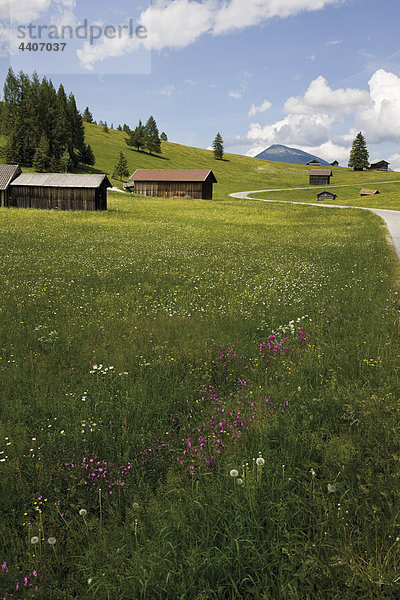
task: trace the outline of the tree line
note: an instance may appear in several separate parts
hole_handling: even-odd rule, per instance
[[[75,98],[71,92],[67,96],[62,83],[56,91],[52,82],[45,77],[41,81],[35,72],[31,77],[21,71],[17,76],[10,67],[4,84],[3,99],[1,114],[1,133],[7,136],[7,142],[3,150],[4,161],[11,164],[22,163],[42,172],[47,171],[56,172],[65,171],[82,163],[88,165],[94,165],[94,156],[91,147],[85,143],[85,136],[82,116],[77,108]]]

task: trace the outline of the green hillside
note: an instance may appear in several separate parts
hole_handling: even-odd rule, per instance
[[[162,142],[162,155],[156,156],[143,151],[138,152],[126,145],[127,135],[123,132],[112,130],[107,133],[103,132],[103,128],[92,124],[85,124],[86,139],[93,149],[96,159],[95,170],[105,172],[111,176],[121,150],[126,157],[132,174],[137,168],[161,168],[170,169],[187,168],[212,169],[218,181],[215,187],[214,197],[222,200],[228,193],[249,190],[303,186],[308,186],[308,166],[266,161],[234,154],[225,154],[224,160],[218,161],[214,159],[212,151],[195,148],[169,142]],[[364,183],[385,180],[391,181],[400,179],[400,174],[394,173],[355,172],[353,170],[339,167],[334,169],[333,184],[351,184],[360,185]],[[122,188],[122,183],[112,178],[112,183],[116,186]],[[384,198],[382,194],[380,200],[384,203]]]

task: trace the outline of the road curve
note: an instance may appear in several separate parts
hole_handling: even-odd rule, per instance
[[[277,191],[279,190],[252,190],[254,191],[241,192],[230,194],[231,197],[241,199],[257,200],[262,202],[266,202],[290,204],[310,206],[314,206],[320,208],[326,208],[355,209],[371,211],[381,217],[385,222],[391,237],[399,260],[400,260],[400,211],[363,207],[359,207],[335,205],[286,201],[281,200],[263,199],[251,197],[249,194],[269,192]]]

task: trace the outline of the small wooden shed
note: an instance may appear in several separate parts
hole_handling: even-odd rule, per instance
[[[70,210],[86,210],[91,211],[107,209],[107,189],[112,186],[106,174],[73,174],[51,173],[25,173],[20,175],[10,184],[8,197],[6,206],[12,207]]]
[[[314,169],[308,171],[309,181],[309,185],[315,185],[322,186],[330,184],[330,180],[332,176],[332,169]]]
[[[382,160],[375,163],[370,164],[369,169],[369,170],[378,171],[388,171],[388,168],[390,163],[384,160]]]
[[[379,194],[379,192],[378,190],[366,189],[361,189],[360,192],[360,196],[367,196]]]
[[[313,159],[309,161],[306,164],[306,165],[311,166],[320,166],[321,164],[317,159]]]
[[[218,182],[211,170],[183,170],[161,169],[154,170],[146,169],[137,169],[124,187],[128,190],[147,196],[160,197],[175,197],[199,199],[212,199],[213,195],[213,184]]]
[[[325,190],[317,194],[317,200],[320,201],[332,201],[336,199],[337,197],[337,195],[329,191]]]
[[[339,162],[337,160],[333,161],[331,164],[330,162],[330,166],[334,167],[338,167],[339,166]]]
[[[19,165],[0,165],[0,206],[7,206],[8,189],[11,182],[22,173]]]

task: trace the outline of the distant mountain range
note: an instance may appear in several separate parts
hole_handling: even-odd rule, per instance
[[[329,166],[328,162],[314,155],[305,152],[299,149],[287,147],[287,146],[275,144],[271,146],[256,156],[255,158],[272,161],[299,164],[305,164],[311,160],[317,160],[322,166]]]

